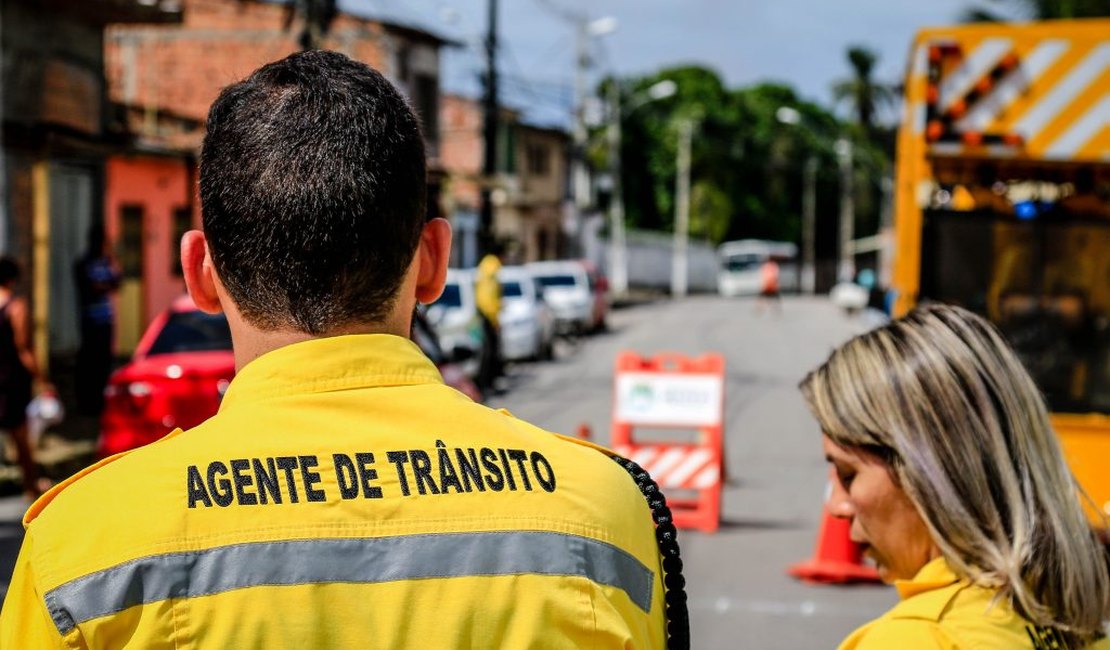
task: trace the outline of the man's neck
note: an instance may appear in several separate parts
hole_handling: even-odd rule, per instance
[[[408,338],[410,321],[403,322],[381,322],[352,324],[333,329],[318,335],[296,330],[286,329],[265,331],[259,330],[249,325],[231,328],[236,371],[241,370],[245,365],[271,351],[290,345],[310,340],[346,335],[367,334],[391,334]]]

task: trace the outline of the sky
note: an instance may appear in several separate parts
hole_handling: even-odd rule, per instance
[[[545,111],[568,114],[573,103],[575,29],[572,22],[558,13],[615,18],[618,26],[612,33],[592,39],[594,65],[590,72],[591,83],[613,71],[622,76],[645,75],[670,66],[698,63],[716,70],[730,88],[766,81],[787,82],[806,99],[832,106],[832,84],[851,75],[845,53],[849,45],[862,44],[880,55],[876,79],[895,84],[902,78],[912,37],[919,28],[953,23],[974,0],[499,0],[499,35],[502,45],[499,69],[509,104],[527,103]],[[476,76],[483,66],[481,40],[486,29],[487,0],[341,0],[340,7],[400,21],[411,20],[464,44],[461,48],[447,48],[442,57],[443,89],[476,96],[480,89]]]

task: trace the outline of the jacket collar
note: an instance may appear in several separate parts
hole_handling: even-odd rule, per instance
[[[952,585],[959,581],[959,577],[953,572],[943,557],[939,557],[925,564],[911,580],[897,580],[893,583],[901,598],[905,600],[924,592],[931,591]]]
[[[411,340],[390,334],[358,334],[314,339],[293,344],[271,351],[251,361],[240,370],[228,388],[220,407],[221,411],[242,404],[279,396],[379,386],[396,386],[444,383],[436,367]]]

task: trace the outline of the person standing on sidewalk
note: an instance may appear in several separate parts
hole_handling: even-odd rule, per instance
[[[479,365],[478,384],[483,391],[494,389],[496,381],[503,373],[503,362],[501,350],[500,315],[502,300],[502,290],[498,275],[502,265],[498,255],[491,253],[484,256],[478,265],[475,276],[475,294],[476,306],[482,320],[485,343]]]
[[[0,428],[7,430],[14,443],[21,471],[24,496],[32,499],[38,497],[43,488],[30,442],[26,409],[33,395],[35,384],[42,390],[54,390],[42,374],[31,343],[29,311],[26,301],[15,293],[15,289],[20,276],[19,264],[7,256],[0,260]]]
[[[643,471],[585,443],[563,438],[477,403],[445,385],[434,365],[408,337],[416,304],[436,301],[445,285],[452,231],[446,219],[427,218],[424,141],[417,117],[400,93],[377,71],[337,53],[317,50],[291,55],[224,89],[211,107],[199,165],[203,231],[188,231],[180,247],[188,293],[201,310],[228,316],[237,371],[215,416],[189,431],[176,430],[153,444],[106,459],[52,489],[25,515],[26,534],[0,618],[0,648],[114,648],[119,646],[193,648],[633,648],[688,647],[688,621],[670,515]]]
[[[81,343],[77,358],[76,392],[78,408],[86,415],[100,416],[104,403],[103,392],[111,372],[113,357],[115,325],[115,317],[112,295],[119,287],[121,276],[118,266],[110,253],[105,235],[103,224],[96,224],[90,230],[87,250],[74,266],[74,276],[78,291],[81,331]]]

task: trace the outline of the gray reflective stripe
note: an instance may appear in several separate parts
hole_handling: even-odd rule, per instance
[[[622,590],[645,612],[650,611],[655,574],[629,553],[610,544],[579,536],[550,532],[516,531],[411,535],[376,538],[317,539],[236,544],[191,552],[170,553],[139,558],[65,583],[45,594],[46,605],[60,633],[66,634],[78,624],[138,605],[169,599],[204,596],[252,586],[327,583],[372,583],[414,579],[529,574],[584,577],[594,582]]]

